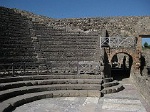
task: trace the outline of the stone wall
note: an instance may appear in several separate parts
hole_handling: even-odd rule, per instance
[[[150,34],[150,16],[137,16],[132,17],[132,16],[130,17],[106,17],[90,18],[86,18],[68,19],[63,19],[55,20],[52,24],[56,26],[67,27],[71,27],[73,29],[85,31],[98,31],[101,36],[102,34],[103,29],[107,30],[110,37],[113,36],[124,36],[122,37],[131,36],[137,36],[145,34],[146,35]]]
[[[137,74],[132,73],[131,76],[131,78],[133,82],[136,86],[140,92],[144,97],[146,101],[150,104],[150,76],[149,78],[150,74],[148,74],[148,72],[147,67],[150,66],[150,56],[149,58],[150,54],[150,49],[143,49],[142,51],[141,64],[141,68],[142,66],[141,70],[141,74],[137,73]]]
[[[142,76],[150,76],[150,73],[149,75],[147,67],[150,67],[150,49],[143,49],[142,51],[142,55],[141,59],[142,67],[141,69],[142,71],[141,70]]]
[[[120,17],[106,17],[88,18],[75,18],[57,19],[51,18],[34,14],[26,11],[22,11],[17,9],[13,9],[15,12],[20,13],[20,14],[29,18],[33,21],[39,21],[53,27],[66,29],[69,30],[84,32],[89,32],[94,31],[99,32],[100,36],[102,36],[104,30],[107,30],[110,37],[113,36],[120,36],[124,37],[129,36],[133,36],[137,37],[140,35],[150,35],[150,16],[138,16]]]
[[[15,9],[10,9],[12,10],[16,13],[21,14],[21,16],[23,16],[29,19],[31,20],[29,21],[36,22],[41,22],[39,23],[49,24],[51,22],[55,20],[55,19],[48,17],[40,15],[34,14],[34,13],[21,10],[14,8]]]
[[[150,77],[140,76],[140,74],[133,74],[131,75],[132,77],[131,78],[133,82],[139,91],[144,97],[146,101],[150,104]]]

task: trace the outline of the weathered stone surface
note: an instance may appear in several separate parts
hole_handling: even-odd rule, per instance
[[[139,70],[140,64],[141,45],[140,43],[142,35],[149,35],[150,29],[150,16],[128,17],[119,17],[97,18],[56,19],[54,19],[15,9],[0,7],[0,27],[1,31],[0,36],[0,49],[1,53],[0,58],[0,63],[7,64],[3,66],[0,65],[1,74],[3,71],[3,76],[0,77],[6,77],[0,79],[0,87],[4,91],[0,91],[2,102],[4,99],[4,107],[2,103],[1,105],[2,109],[15,107],[32,101],[49,97],[76,96],[101,96],[101,92],[105,94],[110,93],[117,92],[123,89],[122,85],[120,85],[116,82],[110,82],[114,80],[110,76],[110,72],[111,68],[109,63],[114,55],[121,52],[129,54],[133,59],[133,64],[134,69]],[[137,41],[135,48],[113,50],[108,48],[104,49],[100,49],[100,36],[113,37],[117,36],[122,37],[138,37],[136,43]],[[144,96],[149,99],[149,85],[148,83],[149,79],[144,77],[140,78],[135,75],[134,80],[139,83],[139,87]],[[32,62],[33,63],[26,64],[17,65],[18,62],[25,63]],[[19,69],[17,73],[15,73],[14,69]],[[108,55],[108,60],[104,59]],[[38,63],[38,65],[32,65],[34,63]],[[133,75],[136,72],[132,71]],[[104,88],[101,88],[102,83]],[[93,80],[91,83],[89,79]],[[49,81],[48,79],[54,79]],[[9,73],[10,70],[12,73]],[[36,71],[38,68],[38,72]],[[99,90],[103,89],[102,91]],[[10,66],[8,64],[9,62]]]
[[[149,112],[150,108],[146,103],[143,98],[140,95],[136,89],[132,84],[127,83],[123,84],[125,88],[123,91],[117,93],[109,94],[108,94],[101,98],[95,97],[73,97],[55,98],[45,99],[37,101],[21,106],[14,110],[14,112],[18,112],[22,111],[27,112],[41,112],[52,111],[71,112],[88,112],[86,111],[93,112],[134,112]]]

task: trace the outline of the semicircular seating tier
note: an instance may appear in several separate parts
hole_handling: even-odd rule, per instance
[[[110,93],[117,92],[123,89],[123,86],[116,81],[115,81],[110,77],[105,77],[103,72],[104,66],[102,63],[103,60],[98,57],[103,56],[104,52],[99,50],[99,38],[98,33],[88,33],[76,31],[69,31],[65,29],[55,27],[50,24],[47,24],[54,20],[52,19],[36,15],[26,12],[21,12],[15,9],[11,9],[0,7],[0,17],[1,15],[0,24],[1,24],[0,29],[1,29],[0,36],[0,108],[0,112],[7,112],[12,110],[19,106],[33,101],[42,99],[46,98],[63,97],[80,97],[84,96],[87,97],[91,96],[96,97],[100,97],[105,94]]]

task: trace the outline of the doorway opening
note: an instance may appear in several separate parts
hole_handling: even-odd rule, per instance
[[[111,75],[115,80],[119,80],[119,81],[125,78],[129,78],[130,77],[130,73],[133,61],[132,56],[128,55],[130,54],[124,53],[118,53],[114,55],[111,61]]]
[[[140,74],[143,76],[149,76],[150,74],[150,35],[140,35],[142,42],[142,51],[140,60],[141,62],[140,70]]]

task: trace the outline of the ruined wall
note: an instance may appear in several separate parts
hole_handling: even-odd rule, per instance
[[[50,26],[52,25],[48,23],[50,23],[51,22],[55,20],[55,19],[48,17],[40,15],[34,14],[34,13],[21,10],[14,8],[12,9],[10,10],[12,10],[16,13],[21,15],[22,16],[23,16],[27,18],[31,21],[33,22],[37,22],[49,25]]]
[[[143,49],[142,51],[141,64],[142,62],[141,75],[144,76],[149,76],[150,74],[149,75],[147,67],[150,67],[150,49]]]
[[[66,29],[69,30],[84,32],[88,32],[93,31],[99,32],[100,36],[102,36],[103,32],[103,30],[107,30],[110,37],[113,36],[120,36],[124,37],[129,36],[133,36],[137,37],[140,35],[150,35],[150,16],[138,16],[120,17],[105,17],[87,18],[75,18],[57,19],[51,18],[34,14],[26,11],[22,11],[17,9],[13,9],[16,13],[20,13],[20,14],[25,16],[29,18],[33,21],[39,21],[53,27]]]
[[[131,78],[133,82],[139,91],[144,97],[146,101],[150,104],[150,77],[140,76],[140,74],[132,74],[132,77]]]
[[[150,76],[149,78],[150,74],[148,74],[148,72],[147,67],[150,66],[150,56],[149,58],[150,54],[150,49],[144,49],[142,50],[141,65],[141,74],[139,73],[131,73],[131,78],[133,82],[136,86],[140,92],[144,97],[146,101],[150,104]]]
[[[107,30],[110,37],[113,36],[138,36],[144,34],[146,35],[149,34],[150,30],[150,16],[143,16],[139,17],[133,16],[135,17],[130,16],[132,17],[106,17],[90,18],[86,18],[68,19],[59,19],[53,22],[52,24],[58,26],[64,27],[68,27],[68,26],[72,28],[73,29],[87,31],[98,31],[101,36],[102,34],[103,29]]]

